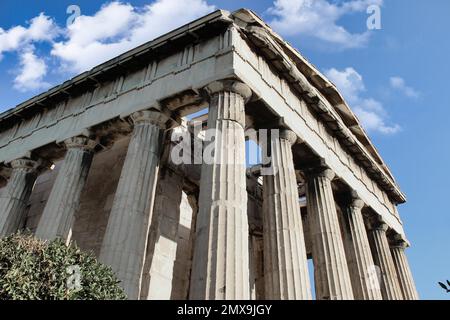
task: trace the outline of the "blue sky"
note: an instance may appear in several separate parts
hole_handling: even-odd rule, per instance
[[[287,40],[297,48],[341,89],[346,99],[358,115],[381,154],[391,169],[408,198],[408,203],[399,207],[408,237],[413,245],[407,252],[420,295],[425,299],[449,299],[436,283],[450,278],[450,216],[447,202],[450,196],[449,178],[450,150],[448,143],[450,136],[450,91],[449,86],[450,58],[450,0],[346,0],[252,0],[242,1],[187,0],[179,2],[174,0],[111,2],[92,0],[50,1],[1,0],[0,6],[0,113],[33,96],[110,57],[217,8],[232,10],[244,7],[254,10]],[[366,22],[369,16],[365,9],[371,4],[379,5],[381,10],[381,29],[368,31]],[[70,15],[66,13],[68,5],[78,5],[82,16],[67,28],[66,21]]]

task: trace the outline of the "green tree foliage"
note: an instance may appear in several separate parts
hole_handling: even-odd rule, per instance
[[[35,299],[42,300],[46,299],[57,300],[96,300],[100,299],[113,300],[125,299],[126,297],[111,269],[99,263],[94,256],[83,252],[76,246],[72,244],[68,246],[59,240],[48,242],[37,239],[30,235],[16,234],[0,240],[0,300],[26,300]]]

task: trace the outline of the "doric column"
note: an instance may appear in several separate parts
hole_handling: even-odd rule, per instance
[[[386,234],[388,228],[387,224],[376,222],[371,227],[371,231],[370,231],[373,244],[373,256],[375,264],[380,268],[381,284],[381,292],[384,300],[401,300],[402,296],[394,264]]]
[[[339,223],[331,184],[334,174],[330,169],[320,167],[312,169],[306,171],[306,184],[307,210],[310,223],[310,230],[312,241],[312,250],[315,275],[316,298],[319,300],[349,300],[353,299],[353,294]]]
[[[209,110],[207,139],[209,143],[205,148],[202,168],[200,189],[199,206],[190,293],[190,299],[249,299],[250,295],[249,280],[249,258],[246,178],[245,161],[245,138],[244,134],[245,118],[244,107],[246,100],[250,98],[252,93],[249,87],[242,83],[230,80],[212,83],[206,88],[210,95],[210,106]],[[212,142],[211,135],[216,136]]]
[[[134,123],[134,128],[130,142],[115,196],[101,250],[100,259],[103,263],[112,267],[127,295],[128,299],[138,299],[140,295],[142,275],[145,257],[150,222],[152,216],[155,191],[159,169],[162,129],[168,119],[163,113],[155,110],[135,112],[131,117]]]
[[[66,155],[53,186],[49,197],[36,231],[36,236],[42,239],[52,240],[58,238],[66,240],[70,240],[75,215],[79,207],[80,197],[86,181],[93,157],[93,151],[97,143],[84,136],[79,136],[68,139],[64,142],[67,149]]]
[[[411,271],[409,265],[405,252],[405,250],[408,246],[407,242],[398,237],[393,245],[391,245],[391,251],[394,263],[398,278],[401,291],[405,300],[418,300],[419,298]]]
[[[0,237],[7,236],[18,231],[25,218],[27,204],[36,180],[37,176],[38,162],[27,159],[18,159],[11,162],[12,171],[11,176],[6,186],[2,190],[0,194]]]
[[[311,300],[311,294],[303,229],[299,203],[299,197],[291,147],[295,142],[297,138],[294,132],[287,130],[282,130],[279,137],[271,137],[270,142],[270,148],[263,153],[270,156],[273,175],[267,175],[263,176],[264,181],[263,185],[264,195],[263,210],[264,256],[265,299]]]
[[[361,211],[364,206],[364,202],[353,193],[351,198],[346,200],[343,204],[343,213],[344,241],[344,246],[346,250],[346,255],[355,299],[362,300],[381,300],[382,298],[380,287],[370,247],[367,233],[364,222],[364,219]]]

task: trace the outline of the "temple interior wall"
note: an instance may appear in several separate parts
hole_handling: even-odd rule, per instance
[[[75,218],[74,226],[72,232],[72,239],[84,250],[93,252],[98,256],[107,224],[115,193],[128,146],[129,138],[125,138],[117,141],[111,149],[95,154],[89,174],[86,185],[82,193],[80,204],[80,208]],[[37,180],[30,198],[29,210],[27,216],[25,228],[33,232],[37,227],[40,218],[51,191],[55,179],[62,162],[56,162],[54,170],[49,170],[40,175]]]

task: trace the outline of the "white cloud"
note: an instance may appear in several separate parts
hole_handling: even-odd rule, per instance
[[[19,73],[14,80],[14,88],[22,92],[35,90],[48,88],[51,85],[42,80],[47,73],[47,66],[44,60],[36,56],[32,49],[35,49],[31,47],[24,50],[20,55],[20,69]]]
[[[13,27],[6,31],[0,28],[0,57],[4,52],[19,51],[26,47],[32,43],[47,41],[51,41],[58,35],[59,29],[51,18],[50,18],[42,13],[40,15],[29,21],[29,27],[17,26]]]
[[[366,130],[370,132],[378,132],[384,134],[394,134],[401,130],[401,127],[397,124],[388,124],[388,115],[382,104],[378,101],[372,98],[366,98],[362,97],[362,94],[365,90],[365,88],[362,76],[353,68],[347,68],[344,70],[338,70],[333,68],[325,71],[325,75],[335,84],[357,116]]]
[[[418,98],[420,94],[420,93],[411,87],[407,86],[405,81],[403,78],[399,77],[391,77],[390,80],[390,84],[392,88],[402,93],[406,96],[410,98]]]
[[[333,68],[326,71],[326,76],[338,87],[340,91],[348,102],[353,104],[359,101],[359,94],[363,91],[365,91],[365,87],[364,85],[362,76],[352,68],[347,68],[342,71]]]
[[[206,0],[188,0],[184,1],[172,0],[157,0],[141,8],[118,1],[111,2],[100,8],[98,12],[91,16],[79,16],[73,24],[63,30],[51,18],[42,13],[28,22],[26,26],[14,26],[7,30],[0,28],[0,62],[4,53],[9,52],[17,54],[19,61],[18,71],[12,71],[15,75],[14,88],[21,91],[31,91],[45,88],[50,85],[44,81],[48,67],[46,63],[47,59],[38,56],[35,51],[38,43],[48,43],[51,47],[51,55],[56,58],[53,62],[58,66],[62,66],[65,71],[76,73],[85,71],[120,54],[212,11],[216,8],[207,4]]]
[[[47,73],[47,66],[44,60],[34,53],[34,44],[40,42],[52,42],[54,38],[58,36],[60,30],[51,18],[42,13],[28,22],[29,27],[19,26],[15,26],[7,30],[0,28],[0,60],[4,52],[14,52],[18,54],[20,67],[15,77],[13,86],[16,90],[23,91],[29,91],[47,88],[49,84],[42,80]]]
[[[121,2],[113,2],[103,6],[94,16],[80,16],[73,24],[68,27],[66,39],[62,41],[55,43],[51,53],[60,59],[69,71],[76,72],[85,71],[126,51],[153,39],[194,19],[213,11],[216,7],[208,5],[205,0],[189,0],[185,1],[171,0],[158,0],[140,9]]]
[[[365,12],[368,6],[375,4],[381,6],[384,0],[352,0],[344,2],[340,1],[331,3],[327,0],[276,0],[273,5],[267,12],[275,17],[269,23],[275,30],[284,35],[290,36],[297,35],[301,35],[318,39],[324,43],[333,45],[333,47],[341,49],[364,47],[367,43],[371,32],[367,31],[360,33],[351,33],[337,22],[345,15],[356,12]],[[366,22],[364,19],[361,24],[366,28]]]

